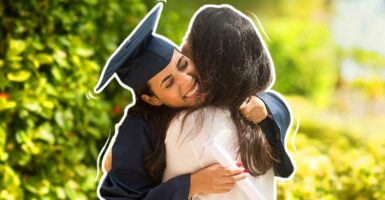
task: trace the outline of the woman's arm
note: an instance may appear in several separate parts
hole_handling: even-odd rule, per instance
[[[140,117],[127,116],[126,118],[119,128],[116,139],[112,147],[112,156],[111,169],[103,177],[98,188],[100,198],[107,199],[170,199],[172,200],[187,199],[189,194],[190,179],[190,175],[183,175],[170,180],[160,185],[155,186],[152,180],[147,174],[145,168],[145,163],[144,158],[148,153],[152,151],[152,144],[147,134],[146,122]]]
[[[244,171],[244,168],[232,169],[234,170],[227,169],[218,164],[213,164],[199,170],[191,174],[190,181],[189,198],[196,194],[201,193],[205,194],[226,192],[230,191],[233,187],[236,181],[241,180],[246,177],[242,172]],[[109,151],[106,153],[106,157],[104,165],[106,172],[109,172],[111,169],[112,157],[112,153],[113,152]],[[228,174],[234,175],[229,177]]]
[[[234,186],[236,182],[247,177],[244,173],[244,168],[240,167],[241,168],[231,169],[225,168],[218,164],[212,164],[195,172],[191,174],[189,198],[197,194],[207,194],[222,193],[229,192]]]
[[[291,113],[287,104],[283,99],[283,97],[278,93],[274,91],[259,93],[258,97],[263,101],[267,108],[269,117],[259,123],[259,125],[262,129],[266,136],[271,146],[273,151],[273,155],[278,161],[274,162],[274,168],[275,176],[286,178],[290,177],[294,171],[294,165],[291,159],[285,146],[286,136],[292,121]]]
[[[240,106],[239,110],[248,120],[253,122],[257,124],[261,122],[266,119],[271,120],[276,124],[278,128],[282,129],[280,135],[284,135],[289,126],[291,122],[291,118],[289,110],[287,104],[283,100],[283,99],[277,92],[273,91],[266,92],[261,92],[256,96],[252,96],[245,100],[245,102]]]
[[[268,92],[263,92],[257,95],[263,102],[266,106],[268,114],[271,118],[267,118],[273,121],[277,127],[279,134],[276,139],[284,139],[284,138],[292,120],[290,111],[288,106],[283,99],[283,97],[278,93],[274,91],[270,91]]]
[[[243,102],[239,109],[243,116],[247,118],[250,121],[254,122],[255,124],[259,123],[263,120],[268,116],[268,109],[267,109],[265,104],[259,97],[255,96],[252,96]]]
[[[107,171],[100,183],[99,190],[100,196],[105,199],[118,199],[123,198],[152,200],[150,199],[186,199],[198,193],[219,193],[229,191],[233,186],[235,182],[246,177],[242,174],[243,168],[239,168],[234,170],[226,169],[218,165],[212,165],[197,171],[191,174],[180,175],[158,185],[153,185],[151,179],[147,175],[144,166],[144,155],[150,151],[150,144],[148,138],[144,136],[144,121],[139,119],[134,118],[127,116],[127,118],[119,128],[119,133],[113,145],[112,150],[107,153],[104,165]]]
[[[274,163],[275,175],[280,177],[285,178],[289,177],[294,171],[294,166],[287,152],[285,147],[285,143],[286,133],[291,123],[291,115],[287,105],[281,96],[277,92],[273,91],[267,92],[261,92],[256,96],[252,96],[245,101],[240,107],[240,111],[248,120],[260,125],[268,140],[273,150],[273,155],[280,161]]]

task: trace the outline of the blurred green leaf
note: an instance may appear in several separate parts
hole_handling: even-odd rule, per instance
[[[11,72],[7,74],[7,77],[9,81],[18,82],[23,82],[29,79],[31,75],[32,74],[28,71],[24,70],[22,70],[15,72]]]
[[[60,74],[62,74],[58,68],[59,67],[53,67],[51,71],[52,73],[52,74],[56,80],[60,82],[61,80],[62,82],[62,75]]]
[[[1,111],[14,108],[17,105],[16,102],[12,101],[8,101],[8,100],[4,98],[0,98],[0,111]]]
[[[10,39],[9,42],[9,48],[8,55],[9,57],[13,57],[18,55],[20,54],[26,49],[27,45],[25,42],[26,41],[15,39]]]
[[[6,142],[6,133],[2,124],[0,124],[0,155],[4,154],[5,153],[4,150]]]
[[[16,172],[10,167],[6,165],[0,165],[0,169],[2,176],[3,174],[3,178],[2,180],[4,185],[8,187],[9,188],[16,188],[20,186],[20,180]]]
[[[0,31],[6,34],[0,34],[0,94],[10,94],[0,98],[0,124],[6,124],[0,126],[0,199],[96,199],[95,162],[109,131],[120,118],[122,113],[112,114],[113,107],[117,105],[123,107],[132,101],[130,94],[113,81],[97,99],[86,100],[86,95],[97,83],[101,71],[108,58],[133,29],[155,2],[147,0],[92,0],[82,1],[62,0],[58,1],[40,0],[22,1],[2,0],[0,4]],[[288,137],[287,144],[297,164],[297,174],[287,182],[279,182],[278,199],[381,199],[385,194],[385,161],[385,145],[379,137],[374,141],[368,139],[375,125],[364,121],[351,124],[342,123],[346,118],[339,119],[332,116],[338,106],[333,104],[325,117],[320,116],[316,106],[300,100],[301,114],[300,130],[294,140]],[[261,19],[271,40],[267,45],[275,62],[277,76],[275,88],[287,94],[302,95],[314,102],[325,102],[338,98],[332,93],[335,88],[339,61],[336,57],[334,44],[329,31],[329,14],[323,11],[329,1],[282,0],[272,1],[239,1],[231,0],[226,2],[245,10],[255,11]],[[189,20],[198,7],[205,3],[222,3],[218,1],[169,1],[164,8],[157,32],[166,36],[179,44],[187,28]],[[353,85],[367,91],[369,98],[377,98],[384,89],[379,80],[368,82],[358,79]],[[381,65],[384,60],[377,55],[354,51],[343,56],[353,56],[365,64]],[[365,126],[364,130],[356,131],[356,124]],[[358,132],[365,132],[365,137],[353,136]],[[296,143],[296,150],[291,149],[292,143]],[[307,111],[312,114],[302,116]],[[376,121],[385,121],[379,117]]]
[[[89,57],[93,55],[94,53],[95,52],[91,49],[86,48],[82,47],[80,47],[75,50],[75,51],[77,55],[84,57]]]
[[[37,129],[36,136],[36,138],[39,139],[43,140],[49,143],[50,144],[54,144],[55,142],[55,138],[52,132],[52,128],[49,123],[46,123],[42,125]]]

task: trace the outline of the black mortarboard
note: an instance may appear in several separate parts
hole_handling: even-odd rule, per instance
[[[158,23],[159,17],[163,7],[162,3],[158,3],[146,16],[129,36],[121,43],[119,47],[110,57],[104,67],[98,83],[94,89],[95,94],[101,92],[111,80],[114,76],[123,87],[128,86],[134,89],[142,88],[147,82],[149,80],[167,66],[171,61],[175,46],[172,42],[161,36],[156,34],[155,31]]]

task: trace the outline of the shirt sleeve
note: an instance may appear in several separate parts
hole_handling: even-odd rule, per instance
[[[261,122],[259,124],[266,136],[273,150],[273,155],[278,161],[274,163],[274,167],[275,175],[280,177],[285,178],[289,177],[294,171],[294,166],[286,150],[285,145],[286,134],[288,130],[292,120],[291,114],[289,109],[287,105],[282,98],[278,93],[273,91],[263,92],[257,95],[265,104],[268,111],[269,116]]]
[[[268,111],[268,115],[270,115],[271,116],[265,119],[266,120],[272,120],[272,121],[276,127],[277,131],[278,131],[277,134],[274,134],[276,140],[282,140],[286,137],[286,133],[291,123],[291,115],[287,105],[286,104],[280,96],[275,92],[263,92],[257,95],[265,104]]]
[[[99,189],[100,197],[104,199],[110,199],[114,200],[123,199],[139,199],[150,200],[154,199],[161,200],[166,199],[175,200],[188,199],[190,183],[190,176],[189,174],[178,176],[168,181],[158,185],[154,185],[152,180],[147,174],[145,170],[144,158],[148,153],[152,151],[152,145],[151,140],[148,134],[149,129],[146,127],[146,123],[143,118],[134,116],[127,116],[119,128],[115,142],[112,148],[112,168],[106,175],[102,181]]]

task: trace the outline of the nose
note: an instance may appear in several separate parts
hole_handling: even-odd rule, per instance
[[[179,77],[180,84],[182,85],[186,84],[187,85],[191,83],[192,79],[191,73],[190,75],[189,73],[185,71],[186,72],[180,72]]]
[[[179,72],[177,80],[176,80],[178,84],[179,90],[179,91],[183,96],[183,92],[187,92],[192,86],[193,82],[193,77],[188,72],[184,71],[185,72]]]

